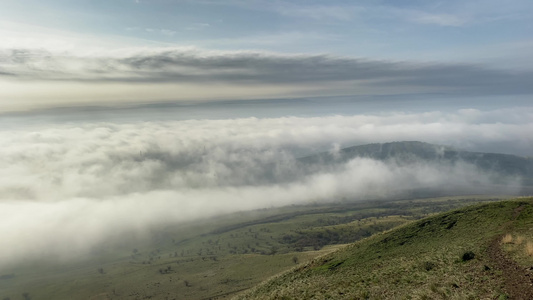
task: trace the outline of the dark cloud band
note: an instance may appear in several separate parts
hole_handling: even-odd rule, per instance
[[[514,72],[492,69],[480,65],[468,64],[437,64],[365,59],[324,55],[283,55],[259,52],[208,52],[197,50],[165,50],[133,53],[119,57],[84,57],[64,55],[55,55],[41,51],[19,49],[4,52],[0,61],[0,76],[13,76],[28,80],[81,81],[85,82],[188,83],[203,84],[210,83],[270,85],[313,85],[326,86],[332,83],[354,83],[361,87],[384,88],[402,88],[409,92],[424,91],[481,95],[500,94],[533,94],[533,72]]]

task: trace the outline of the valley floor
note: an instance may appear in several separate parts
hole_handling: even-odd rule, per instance
[[[509,197],[499,196],[459,196],[435,198],[356,202],[345,201],[325,204],[315,204],[256,211],[251,213],[238,213],[211,220],[187,224],[171,224],[152,232],[148,240],[124,240],[94,251],[94,255],[76,262],[61,262],[38,260],[15,266],[0,273],[0,299],[58,299],[223,299],[242,294],[241,299],[252,297],[276,299],[281,295],[265,293],[259,295],[247,290],[274,276],[294,268],[301,269],[310,266],[318,272],[327,272],[335,270],[333,284],[339,279],[354,278],[353,274],[341,272],[345,263],[335,266],[335,260],[321,263],[321,259],[335,255],[344,255],[356,246],[341,246],[363,239],[370,241],[383,237],[381,233],[396,227],[404,228],[413,222],[440,212],[447,211],[476,203],[487,203]],[[448,287],[437,285],[433,287],[423,283],[428,274],[418,272],[420,266],[415,264],[416,274],[399,285],[405,287],[414,284],[422,285],[428,290],[434,289],[445,294]],[[420,257],[426,257],[432,268],[444,274],[447,265],[453,266],[457,256],[432,258],[429,250]],[[378,272],[369,277],[359,278],[365,284],[342,281],[355,287],[362,286],[373,296],[369,286],[388,283],[378,278]],[[384,253],[377,270],[385,268],[385,249],[374,249],[376,253]],[[491,277],[486,283],[497,284],[497,275],[493,269],[492,275],[482,274]],[[338,289],[317,282],[315,287],[326,287],[333,292]],[[397,271],[390,268],[391,276],[403,280]],[[306,297],[310,295],[303,292],[289,297]],[[406,265],[401,259],[390,264]],[[371,256],[366,260],[372,262],[375,257]]]

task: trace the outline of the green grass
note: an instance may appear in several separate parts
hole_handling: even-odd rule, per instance
[[[92,256],[84,257],[79,260],[60,263],[43,259],[29,260],[24,264],[0,271],[0,298],[23,299],[22,294],[27,292],[32,299],[200,299],[215,297],[226,298],[248,289],[273,276],[296,266],[294,258],[301,264],[328,253],[338,245],[350,243],[375,233],[439,212],[473,203],[491,201],[503,197],[468,196],[394,201],[344,202],[295,206],[228,215],[208,221],[204,220],[185,224],[170,224],[165,227],[153,230],[146,240],[125,239],[97,250]],[[331,272],[357,263],[346,258],[341,264],[333,260],[312,269],[318,274]],[[435,260],[437,270],[446,262]],[[371,282],[378,278],[366,278]],[[432,289],[441,289],[439,285]]]
[[[402,226],[396,229],[373,236],[315,260],[263,284],[236,299],[420,299],[496,299],[504,294],[502,273],[494,268],[487,256],[486,249],[492,238],[507,231],[521,233],[528,239],[532,237],[530,228],[533,223],[533,198],[472,206],[445,213]],[[521,205],[527,205],[519,218],[509,227],[515,209]],[[531,265],[533,260],[522,251],[518,251],[524,265]],[[463,254],[473,252],[475,257],[469,260],[463,260]]]

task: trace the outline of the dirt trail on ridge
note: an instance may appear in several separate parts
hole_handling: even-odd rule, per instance
[[[503,236],[504,235],[499,235],[492,240],[487,251],[489,258],[496,268],[502,271],[505,283],[504,288],[509,295],[510,299],[525,300],[533,299],[533,267],[529,268],[525,268],[519,265],[513,260],[508,257],[501,248],[500,242]],[[510,228],[525,206],[522,205],[515,209],[512,220],[503,226],[505,228]]]

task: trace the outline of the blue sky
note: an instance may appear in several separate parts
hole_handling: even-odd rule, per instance
[[[265,49],[283,52],[325,52],[344,55],[381,55],[385,58],[397,56],[399,51],[407,58],[419,58],[419,53],[436,52],[469,48],[498,52],[485,47],[503,46],[509,43],[531,42],[531,14],[533,9],[530,1],[407,1],[224,1],[151,1],[147,0],[101,1],[3,1],[0,14],[4,20],[46,28],[62,30],[78,34],[88,34],[107,39],[121,37],[144,40],[158,42],[168,46],[204,46],[211,49]],[[461,58],[461,53],[449,53],[450,57]]]
[[[461,95],[531,95],[533,39],[532,2],[523,0],[503,1],[331,1],[152,0],[78,1],[55,0],[45,1],[20,0],[0,2],[0,35],[4,38],[0,48],[0,108],[4,111],[53,106],[130,103],[161,101],[181,101],[309,97],[314,96],[423,94],[428,93]]]

